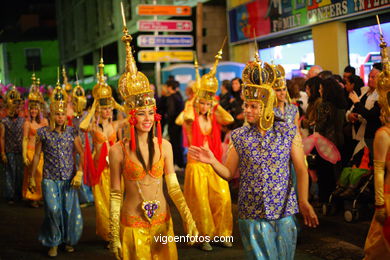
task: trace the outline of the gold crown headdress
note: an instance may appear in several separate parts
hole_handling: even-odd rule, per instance
[[[377,84],[377,91],[379,95],[378,101],[381,106],[381,111],[383,119],[386,123],[390,122],[390,67],[389,58],[387,50],[387,45],[383,37],[382,31],[380,25],[378,15],[377,20],[380,32],[380,44],[382,60],[382,66],[383,64],[382,72],[379,74]]]
[[[256,45],[255,61],[247,63],[242,73],[243,87],[242,91],[245,101],[254,101],[260,103],[261,115],[260,113],[259,128],[262,130],[267,130],[271,128],[273,124],[274,120],[274,113],[273,109],[276,99],[276,95],[272,87],[275,82],[276,78],[276,72],[272,66],[267,63],[263,64],[260,60]]]
[[[61,112],[62,113],[66,113],[67,107],[67,94],[65,90],[61,87],[59,79],[59,70],[58,68],[57,81],[56,86],[53,91],[50,98],[50,129],[54,131],[55,125],[56,127],[54,117],[55,113]],[[64,124],[64,129],[66,126],[66,124]]]
[[[22,100],[19,92],[13,84],[11,88],[7,93],[6,96],[6,106],[8,110],[8,116],[14,116],[17,111],[17,109],[20,104]]]
[[[128,30],[126,26],[126,20],[124,14],[123,4],[121,2],[121,7],[123,22],[123,35],[121,39],[125,44],[126,56],[126,64],[125,71],[118,80],[118,90],[124,101],[124,110],[129,116],[131,143],[131,149],[136,150],[135,135],[134,128],[136,123],[135,116],[136,110],[149,107],[156,108],[156,102],[153,91],[150,87],[149,81],[145,75],[137,69],[136,63],[132,53],[131,43],[132,37],[128,34]],[[157,134],[159,144],[162,145],[162,137],[160,121],[161,116],[155,113],[155,120],[157,123]]]
[[[199,71],[199,66],[197,58],[197,55],[195,55],[194,65],[195,73],[195,82],[192,87],[192,89],[195,94],[196,95],[198,91],[201,87],[201,79]]]
[[[62,69],[63,81],[63,85],[65,89],[65,91],[69,93],[70,92],[71,92],[73,88],[71,84],[68,81],[68,80],[65,67],[64,65]]]
[[[32,82],[29,92],[28,97],[28,107],[29,109],[33,108],[37,108],[40,109],[44,102],[43,97],[39,89],[39,80],[40,79],[36,78],[35,73],[33,73],[31,78]]]
[[[272,66],[275,72],[275,81],[273,85],[273,88],[274,90],[279,89],[286,87],[285,71],[283,67],[280,64],[276,65],[272,64],[271,66]]]
[[[99,71],[97,75],[98,82],[97,83],[93,88],[92,93],[92,95],[95,101],[98,102],[98,107],[102,108],[105,107],[112,107],[114,106],[114,102],[112,96],[112,90],[110,86],[106,83],[104,73],[104,67],[103,58],[101,58],[100,61],[99,66],[98,64]]]
[[[291,99],[288,93],[287,88],[286,80],[285,75],[285,71],[282,65],[278,64],[279,65],[273,65],[272,63],[271,67],[272,66],[275,72],[276,76],[275,81],[273,85],[273,88],[275,91],[278,90],[285,88],[287,93],[286,94],[286,98],[288,103],[291,103]]]
[[[133,110],[152,106],[156,106],[156,102],[154,98],[154,94],[150,87],[149,81],[145,75],[137,69],[135,60],[132,54],[132,49],[130,44],[132,37],[128,33],[126,26],[123,30],[124,34],[121,40],[125,43],[126,53],[126,62],[125,73],[123,73],[119,79],[118,86],[118,90],[120,94],[125,102],[124,105],[126,113],[129,113]]]
[[[219,61],[220,60],[222,59],[222,52],[224,45],[226,41],[226,36],[220,49],[215,57],[215,61],[213,66],[209,72],[202,76],[200,81],[200,85],[196,93],[197,98],[199,99],[214,100],[215,95],[218,90],[218,80],[216,77],[216,72]]]
[[[87,102],[84,89],[79,85],[79,83],[78,79],[77,79],[75,88],[73,89],[72,96],[72,101],[73,103],[75,116],[77,117],[81,116],[86,106]],[[77,74],[76,73],[76,78],[77,78]]]

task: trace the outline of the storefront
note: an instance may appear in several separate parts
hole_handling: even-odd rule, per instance
[[[390,20],[390,0],[329,0],[325,1],[313,0],[297,0],[285,1],[271,0],[267,1],[259,0],[252,1],[230,0],[228,4],[229,33],[231,61],[246,62],[252,59],[255,49],[254,39],[256,39],[261,59],[265,61],[284,65],[288,78],[300,75],[311,66],[316,64],[337,74],[342,74],[344,68],[349,64],[356,66],[360,73],[360,68],[369,53],[379,51],[378,44],[379,35],[377,27],[360,31],[357,29],[375,25],[376,21],[375,15],[378,14],[382,24],[385,38],[390,43],[390,32],[387,24]],[[371,61],[369,60],[363,70],[368,68]],[[367,35],[364,40],[361,34]],[[375,59],[375,53],[371,57]]]

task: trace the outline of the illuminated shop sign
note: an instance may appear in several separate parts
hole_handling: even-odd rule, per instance
[[[296,0],[256,0],[245,4],[241,5],[229,10],[230,42],[237,42],[249,40],[253,37],[254,30],[257,37],[288,30],[293,30],[308,26],[349,16],[357,15],[363,12],[382,9],[390,7],[390,0]]]

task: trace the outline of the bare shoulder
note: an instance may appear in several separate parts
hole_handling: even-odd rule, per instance
[[[26,128],[30,127],[30,121],[29,120],[25,120],[23,126]]]
[[[164,139],[162,139],[162,146],[163,150],[168,149],[172,149],[172,145],[171,144],[168,140]]]
[[[43,124],[46,126],[49,124],[47,118],[43,118]]]

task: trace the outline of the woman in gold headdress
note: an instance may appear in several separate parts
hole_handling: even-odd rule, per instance
[[[184,195],[188,205],[193,215],[201,236],[208,236],[212,238],[216,236],[230,236],[232,233],[232,224],[231,200],[228,182],[218,176],[210,165],[188,158],[185,174]],[[214,98],[218,88],[218,81],[215,76],[218,63],[222,56],[222,47],[216,56],[216,61],[210,72],[200,77],[196,66],[195,98],[191,102],[187,102],[184,112],[184,126],[189,145],[201,147],[206,146],[210,148],[220,161],[222,156],[221,131],[220,125],[229,125],[234,121],[233,117],[218,104],[214,104]],[[201,249],[210,252],[212,248],[209,242],[203,242]],[[232,247],[232,242],[225,242],[221,244],[226,247]],[[178,119],[175,123],[180,123]]]
[[[163,191],[163,174],[167,185],[168,192],[179,211],[189,236],[197,236],[197,230],[181,190],[174,170],[172,146],[168,141],[162,139],[161,133],[160,118],[156,111],[156,102],[148,80],[144,74],[137,70],[130,46],[131,37],[124,28],[125,35],[122,39],[126,45],[126,72],[120,77],[118,89],[125,102],[124,108],[129,118],[131,140],[125,139],[119,142],[110,149],[111,188],[110,203],[110,249],[115,255],[117,259],[177,259],[177,251],[175,243],[166,238],[173,239],[173,225],[168,204]],[[124,184],[124,198],[122,203],[121,181],[122,177]],[[157,139],[154,134],[154,125],[157,121]],[[159,237],[164,240],[155,241]]]
[[[41,156],[39,162],[35,176],[35,181],[37,185],[35,193],[31,193],[28,188],[28,181],[31,176],[31,163],[34,156],[36,139],[37,130],[43,127],[48,125],[47,119],[42,117],[42,110],[44,103],[42,95],[40,92],[36,83],[36,78],[34,73],[32,76],[32,84],[28,98],[28,116],[23,126],[23,142],[22,151],[23,159],[25,166],[24,172],[23,193],[23,197],[26,199],[31,200],[31,206],[35,208],[39,206],[38,202],[42,199],[41,183],[42,179],[43,160],[43,156]]]
[[[377,91],[379,95],[379,103],[381,107],[381,120],[384,125],[376,131],[374,141],[374,157],[375,201],[375,213],[366,239],[364,251],[365,253],[365,259],[390,259],[390,68],[389,57],[387,51],[387,45],[383,39],[383,34],[379,37],[381,41],[380,46],[382,50],[382,59],[383,69],[377,79]]]
[[[117,131],[127,122],[127,118],[117,122],[112,120],[112,108],[122,109],[120,105],[116,103],[112,96],[112,91],[110,86],[106,84],[104,76],[104,66],[102,58],[99,65],[98,82],[94,87],[92,93],[94,100],[92,107],[88,114],[79,126],[81,130],[91,133],[94,147],[93,156],[89,148],[89,141],[86,137],[85,148],[85,152],[87,172],[84,179],[88,186],[92,186],[95,201],[96,213],[96,233],[106,241],[109,241],[109,205],[110,183],[110,175],[108,161],[108,153],[109,149],[117,140]]]

